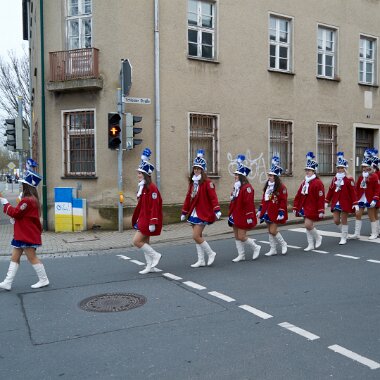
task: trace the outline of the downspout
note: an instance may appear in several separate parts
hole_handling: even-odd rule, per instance
[[[155,82],[155,96],[154,100],[155,106],[155,144],[156,166],[156,183],[158,188],[160,189],[161,182],[160,163],[160,103],[160,74],[159,70],[160,66],[159,35],[159,0],[154,0],[154,60]]]
[[[42,195],[43,217],[43,228],[46,232],[48,229],[48,224],[47,201],[47,195],[46,172],[46,145],[45,116],[45,76],[44,53],[44,19],[43,4],[44,0],[40,0],[40,30],[41,52],[41,116],[41,132],[42,154],[42,162],[43,170],[42,177],[43,175],[42,184]]]

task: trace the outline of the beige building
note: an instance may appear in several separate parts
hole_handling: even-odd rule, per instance
[[[125,104],[125,111],[141,116],[142,144],[122,154],[124,207],[135,205],[136,172],[142,149],[147,146],[153,150],[152,162],[156,167],[154,180],[159,184],[165,205],[179,205],[184,199],[191,162],[198,147],[206,150],[209,176],[213,178],[221,202],[228,202],[233,180],[234,160],[237,154],[244,153],[252,170],[250,180],[256,190],[256,199],[260,198],[272,154],[279,153],[285,173],[283,180],[292,199],[304,175],[305,154],[313,150],[319,162],[319,173],[325,183],[329,183],[334,172],[336,152],[343,151],[350,164],[349,173],[358,171],[364,147],[379,147],[380,112],[379,83],[380,0],[372,0],[132,0],[24,0],[24,14],[31,55],[33,152],[44,175],[43,197],[45,205],[44,218],[50,229],[54,224],[54,187],[74,187],[87,202],[88,227],[117,228],[118,182],[118,152],[108,148],[108,112],[117,112],[117,90],[122,59],[130,59],[133,76],[129,97],[152,99],[150,104]],[[125,212],[124,225],[128,227],[130,212]]]

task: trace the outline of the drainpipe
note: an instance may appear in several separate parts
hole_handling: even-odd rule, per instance
[[[41,111],[41,132],[42,154],[42,161],[43,169],[42,177],[43,175],[42,184],[42,195],[43,217],[43,228],[46,232],[48,229],[47,202],[47,195],[46,172],[46,142],[45,119],[45,76],[44,53],[44,17],[43,6],[44,0],[40,0],[40,30],[41,52]]]
[[[155,143],[156,165],[156,183],[158,188],[160,189],[161,180],[160,167],[160,74],[159,70],[160,66],[159,43],[159,0],[154,0],[154,39],[154,53],[155,55],[154,60],[155,82],[155,96],[154,100],[155,106]]]

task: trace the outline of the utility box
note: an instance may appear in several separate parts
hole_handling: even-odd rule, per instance
[[[76,198],[74,198],[72,202],[73,218],[73,231],[82,231],[87,230],[87,221],[86,214],[87,216],[86,207],[86,199]]]
[[[54,189],[55,193],[55,232],[73,232],[73,209],[72,205],[74,197],[75,192],[75,188],[63,187],[58,187]]]

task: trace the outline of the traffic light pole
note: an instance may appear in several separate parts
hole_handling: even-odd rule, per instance
[[[123,170],[123,110],[122,93],[122,89],[118,87],[118,111],[120,118],[119,124],[120,130],[120,138],[121,142],[118,151],[118,191],[119,195],[118,208],[118,231],[123,233],[123,204],[122,200],[123,188],[123,176],[122,178]]]

